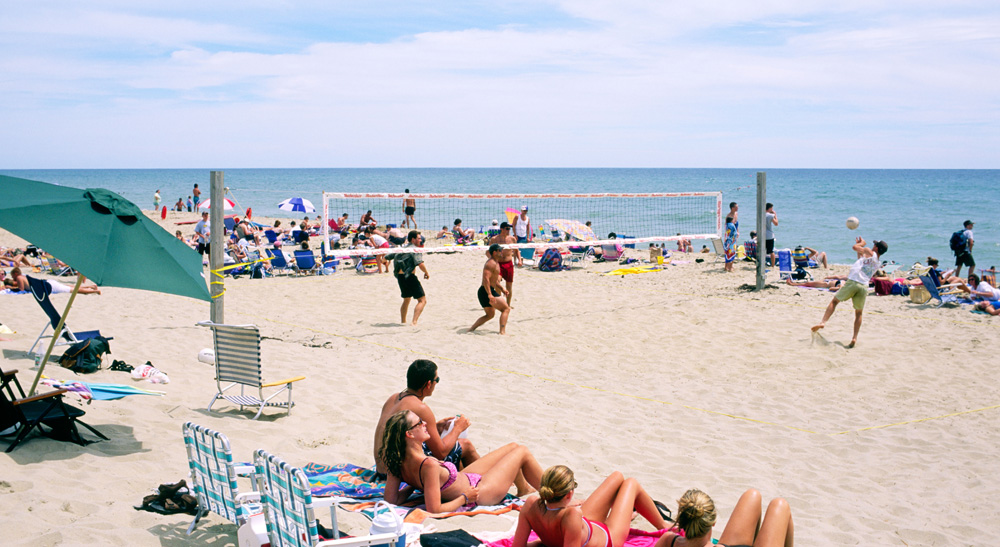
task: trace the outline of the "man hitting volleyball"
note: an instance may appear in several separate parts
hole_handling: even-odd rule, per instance
[[[862,322],[862,316],[867,294],[868,286],[871,278],[880,266],[880,258],[888,251],[888,245],[883,241],[875,240],[871,248],[865,248],[866,242],[862,237],[858,237],[852,249],[857,252],[859,257],[851,267],[847,280],[834,296],[824,313],[822,320],[818,325],[813,326],[811,330],[815,332],[823,328],[834,312],[838,304],[851,298],[855,312],[855,316],[852,339],[848,347],[853,348],[856,344],[858,335]]]

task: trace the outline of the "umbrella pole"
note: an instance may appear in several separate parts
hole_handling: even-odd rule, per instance
[[[56,340],[60,336],[68,314],[82,284],[86,278],[83,274],[79,274],[77,281],[64,311],[50,341],[50,343],[43,358],[39,364],[38,371],[29,392],[29,396],[34,396],[36,388],[43,373],[44,368],[53,350]]]

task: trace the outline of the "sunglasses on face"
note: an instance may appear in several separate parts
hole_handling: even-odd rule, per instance
[[[407,431],[409,431],[419,427],[425,425],[425,422],[422,420],[417,423],[411,426]]]

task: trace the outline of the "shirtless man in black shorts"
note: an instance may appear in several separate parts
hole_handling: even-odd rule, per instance
[[[485,323],[493,318],[496,310],[500,310],[500,335],[505,334],[506,323],[511,309],[506,300],[500,297],[502,293],[507,293],[506,289],[499,285],[500,273],[499,262],[502,258],[503,248],[498,244],[492,244],[487,251],[488,259],[483,269],[482,281],[478,291],[478,301],[486,314],[478,319],[467,332],[472,332]]]
[[[504,279],[507,292],[506,300],[509,307],[512,300],[512,289],[514,273],[514,249],[505,247],[502,251],[502,255],[498,263],[500,270],[500,276]],[[516,243],[516,237],[511,234],[511,226],[508,222],[504,222],[499,225],[500,233],[490,239],[490,243],[503,245]]]
[[[414,199],[408,196],[409,192],[409,189],[405,189],[406,196],[403,202],[403,210],[405,217],[404,216],[403,226],[409,228],[409,222],[413,221],[413,229],[417,229],[417,224],[413,216],[416,209]]]

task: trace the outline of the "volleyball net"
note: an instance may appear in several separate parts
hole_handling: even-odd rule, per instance
[[[368,210],[380,227],[392,225],[406,229],[405,200],[413,200],[414,208],[412,219],[428,241],[441,232],[450,234],[457,219],[464,230],[473,230],[479,240],[494,232],[494,222],[513,224],[525,207],[533,241],[509,246],[514,248],[579,246],[583,240],[588,245],[616,243],[641,244],[688,239],[720,238],[722,230],[722,192],[551,194],[467,194],[345,193],[323,192],[323,240],[330,241],[329,219],[348,214],[348,223],[356,225]],[[475,246],[449,245],[422,248],[420,252],[448,252],[483,249]],[[367,249],[363,251],[334,251],[335,255],[376,254],[399,251]],[[408,229],[414,229],[412,220]]]

